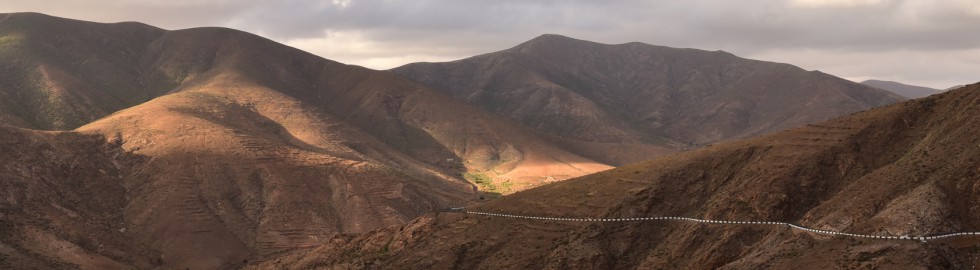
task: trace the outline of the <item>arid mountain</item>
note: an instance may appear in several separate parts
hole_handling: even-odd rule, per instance
[[[583,142],[644,144],[678,149],[773,132],[904,100],[896,95],[815,71],[808,72],[792,65],[743,59],[725,52],[670,48],[639,43],[608,45],[579,40],[557,35],[544,35],[510,49],[447,63],[414,63],[391,70],[491,112],[508,117],[540,131]],[[625,161],[611,159],[599,153],[589,157],[613,163]]]
[[[64,129],[84,125],[72,131],[30,131],[6,126],[0,185],[5,186],[2,210],[6,218],[0,220],[0,269],[36,265],[40,268],[146,268],[156,265],[166,269],[211,269],[235,267],[282,253],[322,245],[339,233],[358,233],[406,222],[439,207],[462,204],[484,196],[476,187],[499,194],[608,169],[608,165],[585,158],[544,135],[446,96],[417,83],[394,74],[341,64],[244,32],[216,27],[169,31],[135,23],[105,24],[75,21],[32,13],[0,14],[5,71],[0,79],[3,124],[36,129]]]
[[[340,64],[254,35],[230,29],[203,28],[169,31],[137,23],[104,24],[76,21],[32,13],[0,14],[0,171],[0,268],[165,269],[227,269],[319,247],[382,227],[398,226],[441,207],[472,203],[492,193],[506,193],[608,169],[617,164],[668,153],[679,147],[674,125],[650,136],[638,123],[606,111],[591,131],[573,130],[568,134],[496,115],[396,74]],[[827,86],[829,99],[812,99],[814,106],[838,102],[855,111],[875,102],[887,103],[890,97],[858,88],[837,88],[836,78],[820,74],[812,81],[787,75],[794,81]],[[583,198],[560,197],[602,207],[587,195]],[[701,100],[716,100],[711,91],[698,94]],[[794,113],[779,123],[790,123],[804,116]],[[793,82],[776,80],[773,87],[789,87]],[[726,105],[712,113],[722,115],[732,112]],[[601,190],[619,182],[611,181],[593,186]],[[702,120],[721,123],[718,115]],[[731,138],[755,133],[742,130]],[[763,87],[745,96],[774,89]],[[557,194],[532,199],[560,198]],[[592,98],[580,104],[589,109]],[[825,117],[842,113],[828,110]],[[555,127],[568,128],[561,120]],[[799,104],[805,113],[812,108]]]
[[[482,205],[472,206],[467,210],[533,216],[610,218],[662,216],[682,216],[717,220],[790,222],[820,229],[874,235],[918,236],[960,231],[980,231],[977,201],[980,197],[980,113],[980,83],[967,87],[753,139],[725,143],[524,191]],[[484,269],[493,268],[536,269],[908,269],[965,269],[978,264],[980,237],[968,236],[931,241],[870,239],[820,235],[772,225],[721,225],[678,221],[578,222],[535,220],[443,213],[427,215],[409,224],[359,236],[338,237],[330,245],[256,265],[253,269]]]
[[[889,91],[908,98],[919,98],[939,93],[942,91],[940,90],[926,87],[910,85],[890,81],[872,80],[867,80],[860,83],[862,84],[870,86]]]

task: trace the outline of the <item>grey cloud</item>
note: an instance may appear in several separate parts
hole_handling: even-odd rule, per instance
[[[833,52],[859,52],[879,55],[936,54],[980,48],[980,4],[967,0],[882,0],[876,5],[841,7],[809,7],[793,5],[791,1],[765,0],[719,1],[701,0],[674,1],[614,0],[607,1],[437,0],[396,1],[392,0],[349,0],[346,6],[335,0],[237,1],[220,0],[174,1],[95,0],[80,4],[73,0],[31,1],[12,0],[0,3],[0,11],[37,11],[59,16],[98,21],[140,21],[170,29],[198,26],[226,26],[260,34],[279,41],[324,38],[327,33],[357,33],[360,37],[389,48],[368,53],[349,52],[350,57],[388,53],[391,57],[420,54],[460,57],[504,49],[544,33],[554,33],[606,43],[638,41],[660,45],[729,51],[741,55],[764,55],[768,51],[816,50],[826,52],[826,57],[833,57]],[[919,76],[937,72],[933,69],[915,74],[910,70],[896,70],[903,77],[923,81]],[[948,66],[976,68],[978,64],[963,60],[949,59]],[[949,80],[934,74],[935,84]],[[799,65],[821,69],[806,62]],[[964,82],[975,79],[963,76]],[[421,52],[435,47],[437,51]],[[854,77],[863,75],[837,74]],[[304,48],[315,52],[317,48]]]
[[[479,32],[504,36],[520,33],[566,32],[575,35],[599,35],[609,31],[630,34],[645,32],[671,43],[688,43],[695,46],[726,44],[745,47],[828,47],[879,50],[885,48],[943,49],[972,47],[980,44],[980,35],[964,34],[979,32],[980,14],[971,14],[956,5],[931,5],[927,8],[909,5],[917,1],[886,1],[880,6],[839,9],[795,8],[786,1],[757,0],[735,1],[712,1],[702,0],[680,1],[464,1],[442,0],[414,1],[351,0],[346,8],[334,4],[332,0],[242,1],[184,1],[168,5],[163,2],[112,1],[102,0],[98,9],[57,10],[69,16],[77,12],[87,17],[110,17],[120,20],[137,20],[172,28],[213,25],[233,27],[262,34],[277,39],[307,38],[321,35],[324,30],[350,30],[387,32],[410,31],[426,31],[441,32],[448,40],[456,32]],[[32,7],[45,9],[74,1],[57,0]],[[0,7],[19,5],[4,3]]]

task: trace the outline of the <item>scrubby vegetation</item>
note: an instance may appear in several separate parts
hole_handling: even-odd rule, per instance
[[[486,191],[495,192],[497,188],[490,177],[484,174],[480,173],[464,173],[463,175],[464,179],[471,182],[475,184],[482,190]]]

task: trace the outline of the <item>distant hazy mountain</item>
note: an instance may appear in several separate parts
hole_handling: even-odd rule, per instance
[[[609,45],[574,39],[558,35],[543,35],[510,49],[446,63],[413,63],[392,70],[483,109],[515,120],[540,131],[568,138],[599,143],[641,142],[651,145],[681,147],[689,145],[700,145],[768,133],[901,101],[902,97],[889,92],[855,83],[817,71],[806,71],[792,65],[744,59],[725,52],[673,48],[637,43]]]
[[[966,85],[955,85],[957,86],[953,86],[946,89],[943,91],[947,91],[956,89],[964,87]]]
[[[919,98],[939,93],[943,90],[919,86],[909,85],[891,81],[871,80],[867,80],[860,83],[889,91],[908,98]]]

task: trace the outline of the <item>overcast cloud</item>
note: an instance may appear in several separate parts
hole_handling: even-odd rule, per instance
[[[0,12],[34,11],[62,17],[103,22],[138,21],[169,29],[178,29],[202,26],[225,26],[252,32],[333,60],[378,69],[387,69],[411,62],[452,60],[505,49],[542,34],[551,33],[604,43],[622,43],[636,41],[659,45],[728,51],[742,57],[788,63],[810,70],[819,70],[853,80],[873,78],[940,88],[980,81],[980,0],[679,0],[533,1],[511,0],[482,1],[472,0],[293,0],[275,1],[253,0],[47,0],[4,0],[0,5]]]

